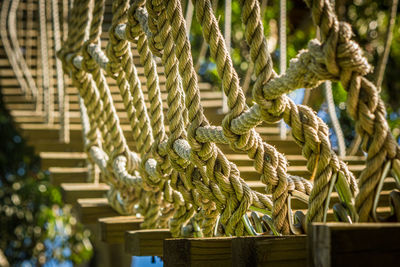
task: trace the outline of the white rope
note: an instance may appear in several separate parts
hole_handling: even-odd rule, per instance
[[[227,50],[228,50],[229,54],[231,50],[231,11],[232,13],[231,4],[231,0],[225,0],[225,12],[224,31],[224,38]],[[228,99],[223,90],[222,91],[222,113],[225,114],[229,111],[229,108],[227,103]]]
[[[336,115],[336,113],[334,101],[332,93],[332,86],[330,81],[326,81],[322,86],[323,86],[325,96],[328,108],[328,113],[331,119],[332,124],[334,131],[335,131],[338,143],[338,153],[340,157],[344,157],[346,154],[346,150],[343,132],[340,125],[339,121]]]
[[[44,100],[45,118],[47,124],[53,124],[53,115],[52,108],[53,102],[52,91],[50,87],[49,67],[48,56],[48,50],[47,41],[48,43],[46,24],[46,0],[39,0],[39,12],[40,40],[40,44],[42,71],[42,79],[43,79],[42,83],[44,96]]]
[[[22,71],[24,77],[27,82],[28,87],[28,91],[33,97],[35,100],[37,92],[36,85],[32,77],[31,72],[29,68],[26,63],[25,59],[21,51],[21,47],[18,41],[17,35],[17,31],[16,26],[18,22],[16,18],[17,11],[20,1],[18,0],[14,0],[11,4],[9,15],[9,24],[8,22],[9,29],[9,33],[12,45],[13,45],[17,63],[19,64]]]
[[[29,87],[25,79],[24,79],[22,71],[19,65],[14,52],[11,45],[8,37],[7,26],[7,16],[9,13],[9,8],[12,0],[5,0],[2,4],[0,16],[0,32],[1,38],[6,54],[7,55],[16,78],[20,86],[21,90],[25,97],[29,98],[31,94],[29,92]]]
[[[65,143],[69,143],[70,139],[68,126],[65,124],[69,121],[66,120],[66,110],[65,108],[66,104],[66,100],[64,96],[64,76],[62,68],[62,61],[55,57],[56,68],[57,84],[58,102],[59,108],[60,124],[59,141]],[[52,3],[53,27],[54,37],[54,47],[55,51],[59,51],[61,48],[61,43],[60,24],[59,17],[58,0],[53,0]]]
[[[282,74],[286,72],[287,64],[287,56],[286,49],[287,51],[286,28],[286,0],[280,0],[280,10],[279,31],[279,47],[280,45],[279,62],[280,74]],[[279,126],[280,124],[280,138],[282,139],[286,139],[287,137],[287,131],[285,122],[281,119]]]
[[[188,4],[185,17],[186,25],[186,30],[188,38],[189,38],[190,31],[193,17],[193,12],[194,8],[193,4],[191,0],[188,0]]]

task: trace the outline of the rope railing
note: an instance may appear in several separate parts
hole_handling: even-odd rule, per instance
[[[177,204],[168,200],[164,186],[168,181],[177,195],[183,197],[179,210],[188,215],[177,224],[172,232],[176,236],[189,231],[177,230],[189,222],[191,229],[197,229],[197,236],[215,234],[216,219],[223,227],[222,235],[242,235],[249,229],[247,220],[240,220],[253,205],[270,212],[274,225],[270,228],[280,233],[299,232],[292,227],[293,223],[287,204],[290,194],[297,196],[304,194],[303,199],[310,202],[306,221],[325,221],[332,185],[336,185],[338,191],[349,191],[351,196],[345,200],[352,218],[356,221],[359,214],[354,214],[354,197],[359,198],[358,187],[354,177],[343,162],[339,160],[330,145],[328,127],[308,107],[295,104],[283,94],[300,87],[311,88],[325,80],[337,77],[312,62],[314,57],[324,58],[323,50],[319,52],[327,38],[322,30],[322,44],[314,40],[310,42],[309,50],[303,51],[291,63],[286,73],[279,76],[274,74],[259,16],[258,1],[241,1],[246,32],[246,39],[249,44],[257,80],[253,90],[257,104],[249,108],[245,105],[244,96],[209,1],[194,1],[197,18],[202,26],[205,40],[209,43],[212,57],[216,60],[218,73],[221,78],[229,109],[221,127],[209,125],[202,111],[196,75],[194,71],[184,19],[179,1],[172,0],[167,2],[147,1],[145,10],[144,1],[135,2],[129,9],[127,1],[120,1],[113,6],[113,20],[106,57],[97,41],[82,47],[83,58],[72,50],[74,68],[83,69],[88,68],[88,61],[116,79],[129,116],[138,151],[142,156],[139,171],[142,185],[149,192],[160,192],[162,198],[177,208]],[[285,158],[271,146],[264,142],[253,128],[263,121],[273,122],[282,117],[291,128],[294,139],[303,147],[303,154],[308,160],[307,166],[312,174],[313,186],[305,179],[291,176],[286,173],[287,164]],[[167,138],[160,124],[152,116],[162,117],[160,97],[152,98],[150,112],[143,106],[143,97],[130,53],[129,42],[137,38],[141,64],[146,65],[145,72],[150,88],[157,74],[150,50],[160,56],[166,72],[169,109],[166,116],[170,126],[170,134]],[[250,158],[254,159],[255,169],[260,172],[263,181],[272,195],[272,205],[262,195],[251,190],[240,177],[237,167],[228,161],[215,144],[230,144],[233,148],[247,152]],[[96,119],[105,146],[115,138],[107,138],[107,131],[101,130],[112,118],[106,115],[94,116],[91,106],[106,105],[112,107],[112,98],[95,100],[86,101],[90,120]],[[103,164],[102,171],[116,174],[117,180],[124,181],[122,173],[129,175],[130,170],[124,165],[128,160],[122,158],[122,165],[111,171]],[[86,82],[94,93],[99,90],[101,95],[109,94],[104,78],[102,83],[91,73],[95,82]],[[359,57],[356,70],[363,76],[369,69],[354,43],[352,53]],[[207,205],[201,204],[190,196],[197,195],[212,201]],[[338,24],[328,6],[326,17]],[[184,210],[185,202],[201,209]],[[150,151],[149,147],[156,139],[159,145]],[[155,179],[162,165],[164,175]],[[346,38],[347,33],[340,33],[344,35],[342,42],[353,42]],[[98,24],[94,13],[91,26]],[[159,216],[153,211],[148,213],[151,218]],[[143,227],[158,227],[154,224],[145,223]],[[158,125],[158,134],[150,138]],[[124,186],[115,188],[122,194]],[[177,181],[187,186],[177,187]],[[187,133],[184,127],[190,121]],[[144,41],[149,38],[153,46]],[[74,32],[69,38],[80,35]],[[170,163],[165,166],[165,156]],[[397,144],[391,143],[397,152]],[[338,187],[340,181],[345,188]],[[104,149],[108,155],[111,149]],[[309,67],[302,71],[300,67]],[[102,162],[98,159],[93,162]]]
[[[312,40],[290,63],[289,67],[279,75],[274,72],[262,23],[259,0],[240,0],[241,17],[256,79],[253,88],[254,106],[248,107],[229,52],[230,42],[220,29],[211,0],[193,0],[184,18],[180,0],[113,1],[111,26],[108,33],[109,39],[104,52],[101,37],[106,1],[75,0],[69,15],[67,38],[60,48],[59,18],[53,17],[55,46],[63,66],[55,65],[60,83],[64,84],[61,69],[70,77],[74,86],[78,89],[84,138],[84,148],[93,171],[99,169],[103,180],[112,187],[107,195],[111,206],[121,214],[140,214],[144,219],[143,228],[169,228],[173,236],[234,236],[261,234],[260,227],[253,226],[247,213],[254,210],[266,217],[268,231],[277,234],[297,234],[306,232],[308,223],[326,221],[332,192],[335,188],[350,221],[377,221],[376,207],[383,181],[390,169],[400,182],[400,149],[390,132],[385,116],[385,108],[376,87],[364,77],[371,69],[360,48],[352,39],[351,26],[338,20],[329,0],[305,2],[311,9],[314,25],[320,29],[321,38]],[[295,104],[286,94],[298,88],[313,88],[327,81],[339,81],[348,93],[347,110],[356,123],[356,129],[362,140],[362,148],[368,154],[365,168],[357,181],[347,165],[333,151],[329,137],[329,128],[309,107]],[[221,126],[211,124],[204,113],[197,74],[193,62],[187,24],[191,19],[190,11],[193,7],[205,41],[209,46],[211,56],[215,61],[227,107]],[[287,158],[259,135],[255,127],[264,122],[273,123],[282,120],[291,128],[291,134],[307,161],[307,169],[311,174],[311,180],[289,174]],[[253,190],[242,177],[238,167],[221,151],[221,145],[228,145],[233,149],[247,154],[266,189],[266,195]],[[107,77],[112,78],[116,83],[128,121],[134,145],[130,147],[122,127]],[[164,114],[156,57],[164,68],[167,110]],[[305,216],[292,215],[291,202],[295,197],[309,205]],[[138,76],[137,65],[144,67],[146,92]],[[139,65],[134,59],[132,52],[135,47],[139,53]],[[58,90],[60,104],[64,90],[61,84]],[[58,1],[52,5],[53,13],[57,13]],[[344,154],[343,144],[340,144],[340,156]],[[301,222],[295,225],[294,216]],[[145,102],[146,93],[149,107]]]
[[[21,88],[23,95],[28,99],[34,99],[38,97],[38,91],[32,77],[30,72],[22,55],[21,56],[21,52],[16,33],[16,12],[18,7],[19,1],[13,1],[7,0],[2,3],[0,22],[1,24],[0,32],[1,34],[1,39],[6,53],[9,59],[12,68],[15,74],[17,80]],[[8,26],[7,23],[7,17],[8,19]]]
[[[55,51],[61,48],[61,41],[60,14],[57,1],[42,1],[34,2],[30,1],[22,2],[17,0],[15,1],[5,1],[1,5],[1,25],[0,29],[1,40],[5,51],[22,93],[23,97],[34,105],[33,115],[44,118],[45,123],[50,125],[54,123],[55,106],[53,87],[57,86],[58,98],[56,102],[59,103],[60,123],[60,140],[65,143],[69,143],[69,119],[67,114],[68,106],[67,101],[68,97],[64,96],[64,87],[65,83],[61,66],[61,62],[55,56]],[[20,5],[25,6],[27,15],[25,29],[22,28],[21,22],[17,21],[17,14],[21,14]],[[21,43],[17,31],[17,26],[30,34]],[[37,45],[31,35],[35,32],[33,25],[36,19],[39,26]],[[54,45],[54,49],[48,45],[50,39],[51,31],[53,32]],[[53,64],[56,70],[57,82],[53,83]],[[41,51],[37,53],[35,58],[32,51],[39,47]],[[36,18],[35,12],[38,13]],[[66,8],[65,12],[69,12]],[[51,19],[47,18],[51,15]]]

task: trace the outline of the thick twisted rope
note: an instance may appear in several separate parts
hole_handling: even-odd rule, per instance
[[[327,1],[313,4],[313,20],[321,27],[322,43],[311,40],[308,50],[303,51],[292,62],[286,74],[277,77],[273,72],[259,15],[258,3],[254,0],[242,1],[242,17],[257,78],[253,93],[258,104],[248,109],[244,101],[244,97],[210,5],[209,1],[196,1],[196,11],[206,39],[210,43],[212,56],[216,59],[218,72],[222,79],[230,110],[223,122],[223,128],[210,126],[202,111],[196,73],[194,71],[190,48],[179,0],[155,0],[147,2],[149,18],[145,27],[146,16],[143,12],[144,1],[135,1],[128,13],[128,1],[114,2],[112,27],[106,59],[99,47],[99,29],[102,23],[94,8],[89,40],[84,44],[83,30],[88,19],[78,8],[74,10],[70,25],[80,30],[71,30],[69,48],[63,51],[65,68],[69,69],[86,105],[91,128],[88,132],[92,158],[105,174],[115,173],[113,190],[109,193],[110,201],[115,200],[115,209],[134,211],[132,204],[141,201],[141,209],[146,219],[145,227],[159,227],[173,215],[170,226],[174,236],[195,231],[201,226],[205,235],[212,235],[218,215],[226,235],[244,235],[243,217],[252,205],[259,208],[272,208],[267,197],[251,190],[241,178],[237,167],[226,159],[213,142],[229,144],[235,149],[246,151],[255,162],[255,166],[272,195],[274,203],[273,214],[275,226],[281,233],[289,233],[287,203],[288,193],[297,190],[311,195],[307,221],[319,221],[323,218],[332,177],[340,171],[344,174],[354,195],[357,191],[354,177],[331,149],[327,126],[308,107],[297,106],[283,94],[299,87],[313,87],[328,79],[340,80],[349,93],[349,101],[355,105],[348,108],[357,120],[357,130],[362,133],[364,148],[368,148],[369,165],[363,173],[372,173],[364,187],[368,187],[372,178],[379,177],[382,171],[381,156],[393,160],[394,169],[398,165],[399,149],[390,134],[384,116],[384,107],[372,85],[362,77],[370,68],[351,39],[347,25],[338,23]],[[303,154],[308,160],[307,166],[314,180],[314,188],[304,179],[286,174],[287,160],[273,148],[264,142],[253,128],[263,120],[275,121],[283,117],[292,128],[293,137],[303,148]],[[127,110],[137,148],[143,158],[141,163],[127,147],[102,69],[116,79]],[[170,136],[166,136],[163,126],[162,106],[155,62],[150,51],[161,56],[165,68]],[[129,41],[137,43],[141,63],[144,67],[150,103],[150,119],[144,104],[144,98],[132,59]],[[367,201],[358,206],[361,220],[369,200],[367,195]],[[76,0],[79,8],[87,6],[87,0]],[[144,186],[152,192],[140,193],[137,186]],[[136,176],[135,169],[139,169],[141,177]],[[191,122],[186,133],[187,118]],[[82,51],[83,60],[76,56]],[[162,208],[154,208],[155,204],[161,204]],[[115,151],[114,136],[118,141]],[[127,189],[128,183],[135,189]],[[114,127],[119,129],[108,134]],[[184,100],[186,108],[180,106]],[[124,38],[117,32],[124,32]],[[169,204],[162,204],[162,198]],[[373,99],[364,99],[365,95]],[[156,224],[156,218],[162,219]]]
[[[186,37],[186,31],[184,27],[184,21],[181,12],[176,5],[178,3],[168,2],[166,8],[167,9],[171,6],[174,10],[168,10],[162,9],[159,20],[160,30],[162,40],[164,43],[164,54],[166,54],[165,47],[169,47],[170,51],[167,55],[168,59],[178,56],[178,62],[174,62],[176,73],[178,70],[176,63],[179,63],[179,69],[182,79],[182,83],[185,90],[186,99],[186,103],[188,103],[188,99],[193,98],[198,99],[197,103],[192,102],[195,109],[188,107],[189,117],[192,123],[189,129],[189,134],[188,138],[190,144],[190,131],[193,126],[196,119],[192,120],[193,114],[195,112],[205,119],[203,114],[199,112],[200,102],[199,94],[197,86],[197,78],[194,73],[193,69],[189,69],[191,64],[187,62],[183,62],[183,60],[190,60],[190,45],[188,48],[188,44]],[[243,210],[243,212],[238,211],[234,217],[232,213],[238,208],[238,202],[231,193],[227,192],[226,188],[222,188],[219,180],[215,177],[215,173],[211,174],[210,171],[215,162],[217,155],[215,152],[210,151],[215,159],[209,160],[209,164],[207,164],[207,177],[212,178],[205,183],[214,183],[218,184],[221,190],[220,197],[224,197],[221,200],[227,204],[226,208],[220,207],[221,212],[221,216],[220,220],[223,225],[226,225],[225,230],[226,234],[233,234],[234,230],[243,233],[243,225],[236,227],[237,224],[241,224],[241,218],[252,202],[243,202],[246,206]],[[183,66],[190,66],[185,70],[189,70],[189,73],[184,73]],[[178,29],[182,35],[179,40],[178,36],[176,29]],[[205,165],[197,162],[196,165],[200,167]],[[226,171],[230,172],[230,167],[228,164]],[[243,198],[243,190],[238,197]],[[169,15],[179,15],[173,18]],[[175,43],[171,38],[176,38]],[[234,218],[231,222],[229,217]],[[177,46],[174,49],[174,42]],[[188,90],[188,85],[192,87]],[[192,150],[193,152],[193,146],[191,143]],[[185,48],[185,52],[181,50]],[[173,20],[174,24],[170,22]]]
[[[170,216],[174,215],[174,219],[170,223],[171,232],[174,236],[178,236],[181,230],[181,226],[185,223],[192,217],[194,210],[192,206],[187,206],[180,193],[171,188],[171,179],[165,180],[170,175],[177,177],[177,172],[171,173],[170,165],[166,160],[166,155],[160,149],[159,145],[167,139],[165,132],[161,97],[156,66],[149,48],[149,44],[146,36],[140,25],[139,21],[135,19],[135,12],[144,10],[141,6],[145,3],[136,3],[131,6],[128,18],[127,32],[131,41],[138,36],[137,47],[140,57],[140,61],[144,68],[150,104],[150,120],[153,131],[154,141],[152,150],[152,154],[156,156],[158,169],[157,175],[160,177],[158,186],[163,192],[165,200],[174,206],[175,212],[171,208],[165,207],[163,208],[168,211],[163,214],[162,219],[167,220]],[[172,136],[175,130],[170,123],[170,131]],[[145,172],[143,175],[147,175]]]
[[[273,80],[267,83],[264,82],[277,75],[272,71],[272,60],[268,54],[267,43],[263,34],[262,22],[257,14],[259,10],[257,1],[241,1],[243,10],[242,15],[242,19],[246,26],[246,39],[250,46],[250,50],[252,59],[255,63],[255,70],[257,79],[253,89],[254,100],[261,106],[265,106],[272,107],[275,113],[268,112],[255,105],[248,111],[232,121],[232,129],[248,129],[253,127],[259,123],[258,116],[262,117],[268,121],[277,121],[284,110],[284,102],[288,103],[287,110],[291,112],[291,118],[284,116],[285,122],[289,124],[292,128],[292,134],[297,142],[303,147],[303,154],[308,160],[308,168],[315,178],[313,193],[309,196],[311,205],[308,218],[313,221],[322,219],[323,208],[322,207],[326,205],[325,200],[327,197],[330,179],[333,173],[331,169],[326,169],[331,163],[336,171],[342,168],[354,190],[355,180],[343,163],[339,162],[335,154],[331,151],[329,141],[327,128],[319,118],[310,110],[299,106],[300,110],[314,121],[309,124],[313,127],[304,127],[300,119],[299,111],[292,101],[285,96],[276,100],[274,105],[266,101],[261,93],[264,86],[268,86]],[[318,215],[314,213],[318,211]]]
[[[39,0],[39,14],[40,24],[39,22],[40,30],[40,54],[41,58],[42,80],[42,84],[44,96],[44,105],[45,119],[47,124],[53,124],[54,118],[53,110],[54,108],[53,89],[50,83],[50,75],[49,60],[48,49],[47,42],[48,44],[47,29],[46,4],[46,0]]]
[[[210,179],[205,181],[206,183],[215,182],[220,188],[226,200],[228,206],[223,209],[221,214],[220,221],[225,227],[225,233],[229,235],[235,230],[235,234],[243,234],[243,223],[240,219],[253,201],[260,203],[259,195],[252,192],[240,177],[236,166],[229,162],[216,146],[211,143],[206,143],[202,144],[195,140],[195,132],[198,127],[209,125],[203,114],[199,99],[199,93],[197,85],[197,78],[193,68],[190,52],[190,46],[185,33],[186,32],[183,20],[182,12],[180,8],[180,4],[175,1],[168,2],[166,6],[166,10],[163,10],[162,3],[154,1],[153,6],[160,9],[161,13],[159,24],[161,25],[161,37],[165,41],[173,35],[176,40],[176,52],[179,62],[179,71],[181,75],[183,87],[185,91],[186,98],[185,102],[189,112],[189,120],[192,122],[189,128],[188,135],[189,142],[192,149],[191,159],[199,168],[206,165],[207,175]],[[169,24],[172,26],[172,34],[168,29],[169,25],[161,20],[164,11],[168,17]],[[152,11],[148,13],[152,16]]]
[[[313,22],[320,27],[323,45],[322,48],[325,58],[325,66],[329,74],[340,80],[343,86],[348,92],[347,106],[349,115],[356,120],[356,129],[362,138],[362,148],[368,153],[366,167],[361,174],[359,181],[360,192],[357,196],[355,204],[359,214],[360,221],[368,221],[372,219],[371,214],[374,195],[381,175],[386,162],[391,160],[400,158],[400,149],[390,132],[386,119],[386,111],[383,103],[379,96],[378,91],[373,84],[362,76],[371,70],[365,58],[361,56],[361,49],[350,39],[352,35],[351,27],[344,23],[339,23],[328,1],[318,2],[305,1],[312,10]]]
[[[71,69],[70,73],[74,84],[77,88],[84,101],[87,108],[90,121],[95,125],[91,129],[96,129],[100,128],[103,136],[106,136],[106,129],[100,118],[103,116],[103,106],[98,94],[94,89],[93,83],[88,74],[84,71],[76,68],[71,60],[75,58],[80,49],[84,45],[85,27],[88,23],[88,1],[77,1],[74,6],[72,12],[70,24],[71,25],[67,42],[67,44],[61,52],[65,70]],[[141,184],[141,179],[130,176],[125,169],[132,170],[137,167],[137,156],[129,151],[125,142],[121,142],[120,146],[120,150],[113,150],[117,153],[123,153],[125,157],[119,158],[113,155],[113,162],[116,176],[120,179],[113,181],[116,188],[120,188],[125,184],[131,186]],[[89,138],[94,138],[98,136],[94,134],[89,134]],[[129,211],[120,209],[119,212],[124,213],[129,212]],[[132,196],[129,197],[135,196],[131,189],[130,193]],[[140,190],[135,193],[140,195]],[[74,39],[74,43],[70,41]],[[102,161],[101,159],[96,162]]]
[[[204,37],[209,44],[212,56],[216,59],[218,72],[222,79],[223,88],[228,98],[228,106],[230,110],[223,120],[223,133],[231,145],[235,149],[246,151],[251,157],[256,158],[255,166],[257,171],[264,170],[264,161],[266,156],[265,149],[272,153],[272,146],[264,145],[260,136],[256,134],[254,129],[240,136],[235,134],[230,131],[230,124],[232,120],[243,112],[246,108],[245,97],[240,88],[238,77],[234,69],[222,35],[218,29],[217,22],[213,14],[210,1],[196,1],[196,7],[197,17],[203,28]],[[268,191],[273,194],[274,208],[273,215],[275,226],[279,232],[289,234],[289,224],[287,218],[287,189],[286,168],[287,164],[285,159],[282,157],[283,162],[275,161],[275,166],[270,165],[262,179],[265,182],[271,187]],[[277,162],[284,167],[277,170],[281,179],[278,178],[276,171],[273,167],[277,167]],[[265,180],[269,178],[269,182]]]
[[[175,54],[173,42],[171,36],[167,38],[161,38],[164,49],[162,52],[162,60],[165,68],[166,78],[167,76],[166,88],[168,92],[167,102],[169,106],[167,117],[170,127],[170,135],[167,142],[169,158],[172,166],[181,172],[181,176],[182,181],[185,186],[181,186],[180,190],[190,189],[189,192],[183,192],[184,196],[189,194],[190,190],[194,201],[197,202],[199,201],[194,199],[202,195],[207,197],[205,199],[217,200],[217,201],[221,199],[221,194],[218,192],[218,196],[214,196],[215,192],[208,186],[201,185],[203,187],[199,189],[200,183],[195,183],[197,189],[200,193],[193,191],[194,187],[192,183],[192,176],[203,177],[204,170],[195,168],[193,165],[189,164],[188,158],[183,157],[179,157],[174,145],[176,141],[181,140],[186,138],[185,121],[183,114],[185,113],[184,106],[181,105],[184,95],[181,88],[182,84],[178,81],[181,79],[178,72],[178,63]],[[205,204],[202,205],[205,210],[209,210],[208,215],[203,225],[203,234],[209,237],[212,233],[217,213],[210,211],[216,208],[213,205]],[[160,16],[159,24],[157,26],[161,27],[160,33],[162,37],[165,30],[168,31],[168,22],[164,12]],[[150,12],[154,12],[152,8],[148,8]]]
[[[157,74],[156,65],[152,57],[147,39],[144,33],[145,29],[145,23],[140,23],[143,29],[138,31],[139,22],[134,17],[134,13],[145,10],[141,7],[139,8],[134,5],[131,8],[128,25],[130,28],[131,37],[138,36],[137,46],[141,63],[144,67],[150,104],[150,117],[155,141],[153,145],[153,154],[157,160],[158,166],[160,166],[161,176],[164,176],[170,172],[170,165],[165,160],[165,154],[161,153],[160,146],[162,141],[167,140],[164,128],[163,121],[162,104]],[[175,209],[174,216],[170,223],[171,233],[175,236],[179,236],[182,226],[194,215],[194,207],[198,206],[198,201],[189,201],[196,197],[196,193],[181,185],[181,190],[185,190],[183,196],[192,196],[187,201],[195,206],[187,205],[182,199],[182,194],[175,190],[178,188],[177,179],[170,179],[165,184],[163,190],[165,200],[173,204]],[[172,136],[176,135],[176,129],[172,128],[173,123],[170,123],[170,131],[171,135],[168,139],[169,147],[174,140]],[[171,178],[178,176],[176,170],[181,169],[175,165],[175,169],[171,175]],[[184,115],[177,117],[183,120],[180,122],[184,125],[186,124]],[[186,176],[181,173],[179,177],[181,178]],[[174,120],[169,115],[170,121]],[[163,216],[164,221],[168,216]]]
[[[114,1],[112,9],[113,14],[112,23],[109,33],[110,39],[107,49],[107,54],[110,58],[111,70],[113,74],[117,77],[117,83],[120,89],[132,128],[137,147],[141,155],[144,163],[151,148],[153,141],[149,119],[145,108],[144,99],[136,69],[133,64],[130,44],[127,40],[119,39],[115,34],[115,28],[120,24],[127,22],[128,8],[129,1]],[[148,193],[152,203],[146,212],[145,217],[145,221],[142,227],[150,228],[155,227],[159,216],[160,203],[155,201],[161,198],[151,197],[152,193]],[[147,177],[143,171],[141,173],[143,178]]]
[[[68,115],[66,110],[67,106],[66,102],[67,98],[64,96],[65,92],[64,83],[64,75],[62,69],[62,62],[56,58],[56,66],[57,86],[58,100],[60,120],[60,127],[59,138],[60,142],[67,143],[70,141],[69,128],[68,120],[66,118]],[[51,3],[52,7],[52,11],[54,46],[55,51],[59,51],[61,48],[61,44],[60,21],[59,14],[58,1],[56,0]]]

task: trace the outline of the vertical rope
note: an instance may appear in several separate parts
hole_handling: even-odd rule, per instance
[[[53,116],[52,107],[53,103],[52,98],[52,91],[50,87],[49,67],[48,56],[48,51],[47,40],[48,42],[46,24],[47,26],[46,15],[46,0],[39,0],[39,15],[40,37],[40,50],[42,70],[42,83],[44,95],[45,120],[47,124],[53,124]]]
[[[66,143],[70,143],[70,125],[69,106],[69,102],[68,85],[66,82],[64,85],[63,103],[64,115],[63,119],[64,131],[64,136]],[[62,0],[62,36],[60,36],[60,38],[62,42],[63,45],[68,36],[68,14],[70,9],[69,4],[69,0]],[[65,73],[63,73],[64,77],[64,81],[68,81],[65,77]],[[58,50],[57,53],[60,51],[62,50]]]
[[[346,149],[343,132],[342,130],[338,119],[336,113],[334,101],[332,93],[332,85],[330,81],[326,81],[322,86],[323,86],[324,93],[328,108],[328,112],[331,119],[332,125],[337,137],[338,145],[338,153],[340,157],[344,157],[346,154]]]
[[[34,100],[37,94],[37,90],[36,85],[32,77],[31,72],[27,64],[23,55],[22,54],[20,45],[17,36],[16,24],[21,24],[17,21],[16,17],[18,6],[20,2],[19,0],[12,2],[9,15],[9,33],[11,40],[12,44],[13,44],[17,62],[20,66],[21,70],[29,88],[28,87],[28,92],[29,96],[32,96]]]
[[[193,17],[193,13],[194,9],[193,3],[189,0],[188,3],[188,4],[185,17],[186,25],[187,35],[189,38],[191,26]]]
[[[280,74],[282,74],[286,72],[287,64],[287,55],[286,24],[287,17],[286,16],[287,11],[286,6],[286,1],[288,0],[280,0],[280,9],[279,30],[279,44],[280,48],[279,59],[279,64]],[[279,124],[280,130],[280,138],[282,139],[286,139],[287,137],[287,132],[286,125],[283,119],[282,119]]]
[[[58,99],[60,122],[59,141],[65,143],[69,143],[69,134],[68,127],[66,124],[66,115],[65,104],[64,89],[65,91],[64,84],[64,75],[62,69],[62,62],[55,56],[56,73],[57,81],[57,87]],[[51,4],[52,4],[53,27],[54,47],[55,51],[59,51],[61,48],[60,22],[58,4],[58,0],[53,0]]]
[[[390,12],[389,23],[388,28],[386,33],[386,37],[384,51],[378,63],[378,65],[375,76],[375,83],[378,88],[381,87],[383,80],[386,67],[389,55],[391,43],[392,43],[393,32],[395,24],[397,11],[398,4],[398,0],[392,0],[392,4]]]
[[[225,12],[224,31],[224,38],[226,47],[229,54],[231,53],[231,15],[232,11],[231,4],[231,0],[225,0]],[[226,94],[225,94],[222,89],[222,113],[225,114],[229,111],[228,102],[227,104],[228,100]]]
[[[208,45],[206,41],[206,40],[203,39],[199,54],[195,67],[195,71],[198,73],[201,66],[201,64],[204,59],[208,49]],[[212,8],[214,12],[217,10],[218,4],[218,0],[212,0]],[[190,1],[192,0],[188,0]]]
[[[0,19],[1,33],[1,37],[4,48],[5,51],[9,59],[12,68],[19,84],[24,95],[28,95],[28,86],[23,78],[23,75],[21,70],[16,59],[16,56],[13,50],[8,37],[7,26],[7,19],[8,15],[11,15],[9,11],[10,5],[12,3],[11,0],[6,0],[2,3]]]

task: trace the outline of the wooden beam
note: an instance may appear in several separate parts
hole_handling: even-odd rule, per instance
[[[87,175],[88,169],[85,167],[73,167],[75,168],[67,167],[51,167],[50,169],[49,167],[50,176],[50,180],[52,184],[56,186],[61,185],[61,183],[70,182],[75,183],[73,182],[87,181]],[[33,143],[33,144],[37,144],[41,142],[40,141],[36,139]],[[65,147],[65,144],[61,144],[59,145],[64,145]],[[47,140],[43,140],[41,141],[46,141]]]
[[[171,234],[169,229],[152,229],[148,230],[129,231],[125,233],[125,251],[129,254],[135,256],[163,256],[163,245],[164,239],[171,238]]]
[[[99,218],[116,216],[120,215],[109,205],[107,198],[90,198],[88,199],[78,199],[76,206],[78,217],[81,223],[86,224],[96,224]]]
[[[359,223],[355,224],[335,223],[313,223],[309,231],[309,262],[311,266],[399,266],[400,244],[400,223]]]
[[[133,230],[139,230],[140,226],[144,219],[133,216],[118,216],[114,217],[101,218],[98,220],[100,240],[109,244],[123,244],[124,240],[125,232]]]
[[[93,183],[61,183],[61,192],[65,203],[74,204],[80,198],[99,198],[104,197],[106,193],[110,188],[107,184],[101,183],[97,184]]]
[[[210,267],[215,266],[231,266],[233,262],[232,259],[231,237],[220,237],[216,238],[192,238],[166,239],[164,242],[164,253],[163,257],[165,266],[206,266]]]
[[[232,240],[232,266],[307,266],[307,249],[306,251],[307,238],[304,234],[300,236],[269,236],[247,237],[238,237]]]

